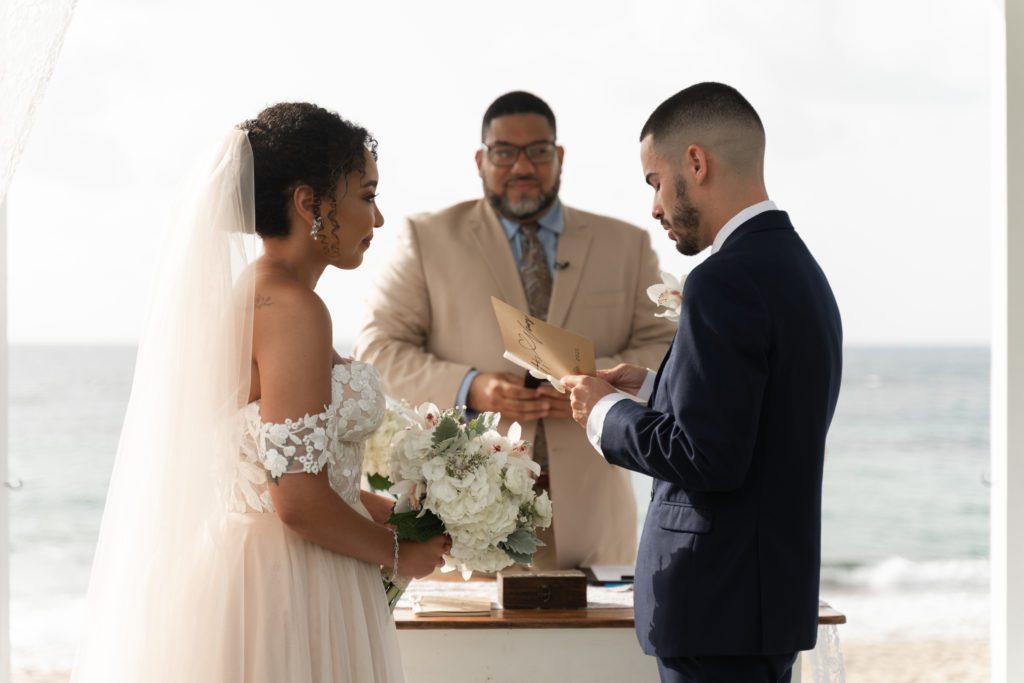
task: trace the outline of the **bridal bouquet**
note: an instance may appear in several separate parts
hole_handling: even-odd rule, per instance
[[[496,430],[500,414],[484,413],[465,424],[463,409],[440,410],[427,402],[414,410],[400,410],[407,427],[393,434],[390,443],[389,482],[389,491],[398,498],[389,522],[395,525],[400,539],[424,540],[445,532],[452,537],[452,544],[445,570],[461,569],[465,577],[474,570],[494,572],[516,563],[530,563],[535,551],[543,545],[535,532],[551,524],[551,502],[546,492],[537,495],[532,486],[540,468],[531,458],[529,444],[521,440],[519,425],[514,423],[505,437]],[[396,600],[403,587],[387,586],[390,600]]]

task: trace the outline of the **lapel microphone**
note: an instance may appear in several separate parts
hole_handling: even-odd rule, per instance
[[[567,261],[556,261],[554,264],[554,269],[557,271],[563,270],[568,268],[571,262]]]

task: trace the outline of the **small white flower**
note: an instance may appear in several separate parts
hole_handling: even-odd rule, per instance
[[[266,465],[271,475],[274,479],[278,479],[286,472],[289,462],[288,458],[283,455],[275,449],[271,449],[266,452],[265,460]]]
[[[325,429],[321,427],[316,427],[306,438],[308,443],[317,450],[325,450],[327,435]]]
[[[283,446],[289,441],[290,433],[289,427],[285,424],[269,424],[267,427],[267,439],[277,446]]]
[[[654,314],[658,317],[663,317],[678,323],[682,301],[683,283],[686,278],[678,279],[664,270],[661,274],[663,283],[652,285],[647,289],[647,296],[655,303],[667,310]]]
[[[435,404],[426,402],[416,408],[416,413],[423,427],[430,429],[437,426],[440,420],[441,412]]]

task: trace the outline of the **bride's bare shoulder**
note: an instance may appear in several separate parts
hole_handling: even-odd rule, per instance
[[[331,321],[328,309],[322,299],[313,291],[293,279],[271,272],[257,272],[255,280],[254,307],[254,336],[257,340],[264,337],[273,338],[283,334],[289,337],[304,337],[310,339],[331,341]]]

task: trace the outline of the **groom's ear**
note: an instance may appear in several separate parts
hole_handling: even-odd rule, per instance
[[[683,156],[683,165],[684,177],[688,180],[692,180],[695,184],[700,185],[704,184],[707,180],[708,174],[708,161],[706,152],[701,146],[694,144],[690,144],[686,149]]]

